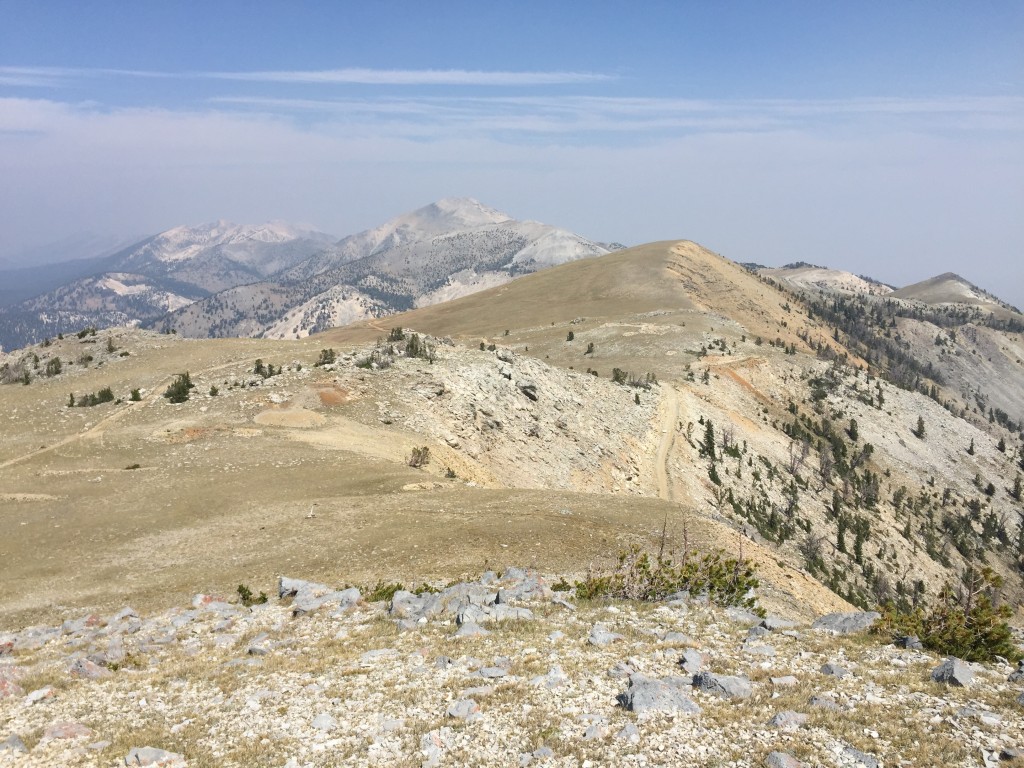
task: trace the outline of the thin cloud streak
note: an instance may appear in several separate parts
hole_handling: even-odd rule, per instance
[[[216,79],[276,83],[313,84],[421,85],[519,86],[593,83],[613,80],[612,76],[598,73],[525,71],[520,72],[468,70],[385,70],[350,68],[348,69],[302,71],[210,72],[200,76]]]
[[[803,130],[830,123],[848,130],[881,125],[928,132],[955,129],[1019,130],[1024,128],[1024,99],[960,97],[941,99],[761,100],[709,101],[663,98],[570,97],[436,97],[360,99],[309,99],[225,96],[208,99],[209,104],[252,109],[281,116],[322,113],[328,123],[335,122],[354,128],[369,120],[374,130],[405,134],[428,134],[433,130],[500,131],[506,134],[576,134],[580,136],[640,132],[713,132]],[[399,118],[416,121],[403,126]]]
[[[424,70],[384,70],[364,68],[352,68],[325,70],[210,72],[173,72],[119,69],[3,66],[0,70],[0,78],[11,78],[13,85],[55,87],[69,80],[103,77],[224,80],[281,84],[429,85],[472,86],[534,86],[595,83],[615,80],[614,76],[600,73],[548,71]]]

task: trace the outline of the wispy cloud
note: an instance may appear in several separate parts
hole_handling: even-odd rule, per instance
[[[306,70],[182,72],[93,68],[15,67],[0,67],[0,84],[18,85],[29,86],[56,86],[72,79],[106,77],[228,80],[280,84],[358,85],[433,86],[534,86],[595,83],[616,79],[611,75],[600,73],[557,71],[497,71],[450,69],[446,70],[413,70],[350,68],[323,70]]]
[[[455,132],[492,134],[497,131],[508,137],[520,134],[580,135],[645,133],[756,132],[788,130],[813,131],[829,125],[842,130],[859,130],[876,126],[930,132],[970,128],[992,130],[1024,129],[1024,99],[955,97],[942,99],[906,99],[872,98],[840,100],[708,100],[572,96],[476,97],[407,97],[326,99],[249,96],[222,96],[208,100],[219,108],[246,109],[279,116],[302,114],[352,128],[362,124],[373,125],[373,130],[398,135],[423,135],[435,129],[442,136]]]
[[[526,71],[438,70],[386,70],[355,68],[345,69],[301,71],[211,72],[201,76],[218,79],[275,83],[402,85],[524,86],[539,85],[575,84],[607,81],[614,78],[608,74],[555,71]]]

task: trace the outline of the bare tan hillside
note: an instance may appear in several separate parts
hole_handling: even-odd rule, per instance
[[[939,592],[980,548],[1007,583],[1008,600],[1024,595],[1016,565],[1021,506],[1010,494],[1020,455],[1015,445],[996,447],[997,433],[954,417],[933,399],[868,376],[859,366],[815,357],[807,342],[843,351],[794,298],[699,245],[683,241],[652,244],[547,270],[456,301],[295,341],[195,341],[125,330],[70,338],[5,358],[31,381],[0,386],[0,510],[6,532],[0,551],[11,598],[0,609],[0,622],[14,625],[62,612],[63,606],[172,605],[186,592],[231,590],[238,582],[266,590],[276,574],[293,572],[335,583],[451,578],[505,565],[531,565],[553,574],[580,574],[593,563],[607,565],[630,542],[656,542],[667,522],[669,546],[717,546],[754,559],[762,567],[764,600],[784,612],[803,614]],[[196,387],[189,402],[174,405],[161,396],[176,374],[188,370]],[[71,408],[67,403],[108,386],[121,402]],[[413,448],[427,447],[431,461],[422,469],[408,466]],[[412,332],[432,349],[425,357],[411,353]],[[255,373],[257,358],[281,372],[269,377]],[[334,362],[314,367],[324,350],[334,350]],[[45,375],[55,357],[66,363],[57,374]]]

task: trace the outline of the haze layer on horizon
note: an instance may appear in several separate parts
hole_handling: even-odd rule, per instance
[[[952,270],[1021,307],[1024,299],[1024,5],[1012,2],[961,4],[674,3],[644,5],[597,1],[581,11],[566,4],[524,3],[509,7],[457,2],[435,7],[420,4],[66,4],[59,13],[38,4],[0,3],[0,259],[82,232],[124,235],[225,218],[245,223],[287,218],[342,237],[442,197],[469,195],[519,218],[543,220],[599,240],[632,244],[679,237],[695,240],[733,259],[777,265],[800,260],[853,271],[900,285]]]

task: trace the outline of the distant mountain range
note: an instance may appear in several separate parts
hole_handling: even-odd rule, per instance
[[[34,287],[43,289],[31,298],[20,297],[16,286],[11,292],[19,300],[0,310],[0,345],[7,350],[90,325],[103,326],[135,324],[195,337],[237,336],[295,338],[360,318],[375,317],[455,298],[555,264],[607,253],[624,246],[598,243],[550,225],[518,220],[467,197],[440,201],[344,239],[278,222],[259,226],[237,225],[222,221],[196,227],[176,227],[103,258],[54,265],[41,280],[37,270],[11,270],[0,274],[9,286],[23,285],[35,273]],[[72,280],[53,283],[61,268]]]
[[[194,227],[179,226],[111,253],[28,269],[0,270],[0,349],[12,349],[88,326],[136,325],[196,338],[231,337],[299,338],[361,319],[375,318],[456,299],[559,264],[603,255],[625,246],[597,242],[548,224],[516,220],[471,198],[449,198],[399,216],[375,228],[343,238],[280,222],[257,225],[237,225],[222,221]],[[948,273],[902,288],[848,272],[800,262],[776,268],[744,263],[745,268],[789,290],[813,296],[863,297],[900,303],[906,315],[915,307],[956,308],[961,323],[988,314],[1015,324],[1020,315],[1014,308],[955,274]]]

